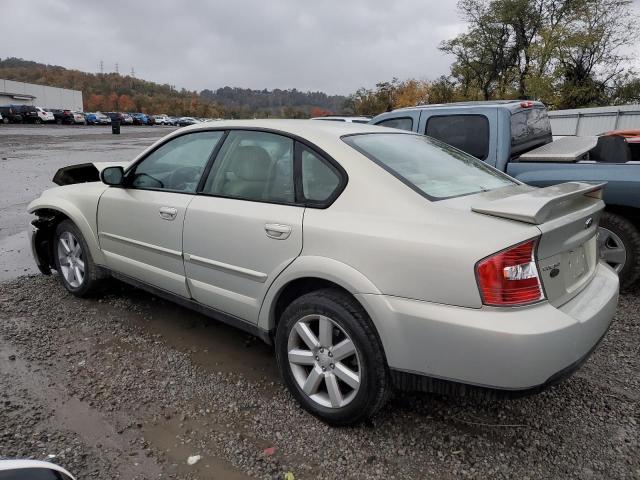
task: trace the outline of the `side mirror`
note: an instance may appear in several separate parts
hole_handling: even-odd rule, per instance
[[[123,167],[119,166],[111,166],[113,167],[108,167],[102,170],[100,174],[100,178],[103,183],[110,186],[122,186],[124,182],[124,171]]]

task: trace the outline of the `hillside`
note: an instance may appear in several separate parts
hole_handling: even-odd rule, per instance
[[[261,117],[293,117],[297,118],[341,112],[346,99],[341,96],[330,96],[321,92],[301,92],[295,89],[287,90],[256,90],[226,87],[215,90],[206,89],[201,92],[173,89],[170,85],[157,83],[114,73],[94,74],[16,58],[7,58],[0,61],[0,78],[25,82],[79,90],[83,91],[84,107],[85,111],[141,111],[147,113],[166,113],[170,115],[188,115],[202,117],[225,117],[232,118]]]

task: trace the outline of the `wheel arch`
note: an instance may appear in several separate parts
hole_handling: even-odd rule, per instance
[[[261,308],[258,320],[258,326],[263,330],[271,332],[276,328],[279,317],[289,303],[305,293],[324,288],[334,288],[350,294],[365,310],[371,319],[375,328],[376,324],[373,313],[357,294],[380,294],[379,289],[363,274],[351,266],[330,258],[313,256],[299,257],[280,274],[272,284],[267,292]]]
[[[605,211],[619,215],[629,220],[634,226],[640,230],[640,208],[630,206],[610,204],[605,205]]]
[[[47,259],[42,259],[45,265],[52,265],[51,245],[56,226],[62,221],[67,219],[73,222],[81,232],[88,246],[93,259],[96,264],[103,265],[104,261],[103,254],[99,247],[98,239],[91,224],[79,208],[72,203],[65,199],[57,198],[55,202],[36,200],[29,205],[28,212],[37,216],[32,222],[35,228],[34,237],[34,245],[40,245],[44,241],[48,243],[47,250],[48,255]],[[34,248],[34,251],[41,255],[43,250]]]

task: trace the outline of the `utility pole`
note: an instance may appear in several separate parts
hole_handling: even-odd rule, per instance
[[[119,74],[119,65],[116,61],[115,66],[115,73],[118,74]]]
[[[104,63],[102,59],[101,59],[99,63],[99,68],[101,76],[103,73],[104,75]]]

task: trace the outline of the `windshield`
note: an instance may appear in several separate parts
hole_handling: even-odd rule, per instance
[[[471,194],[516,184],[513,180],[504,174],[489,167],[478,159],[439,141],[425,136],[408,134],[362,134],[343,137],[343,141],[381,166],[415,190],[427,197],[435,200]]]

